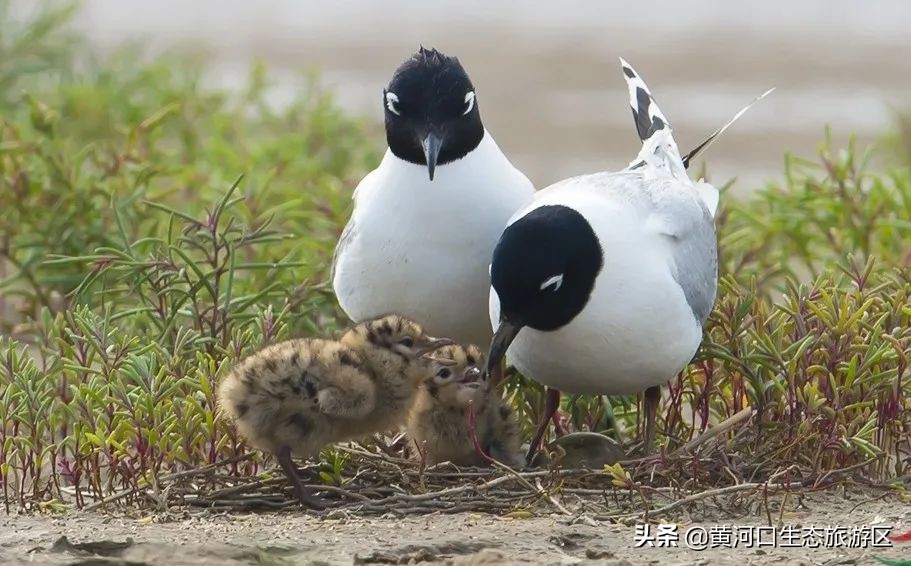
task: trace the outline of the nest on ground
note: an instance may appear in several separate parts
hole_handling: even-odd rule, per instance
[[[341,445],[334,449],[346,455],[332,477],[339,479],[333,486],[320,479],[321,464],[307,465],[298,472],[326,497],[329,509],[309,512],[329,519],[353,515],[394,516],[439,513],[486,513],[518,518],[557,513],[574,522],[608,521],[626,523],[662,519],[697,510],[704,517],[737,514],[766,515],[769,521],[784,508],[779,498],[842,486],[855,486],[869,493],[872,489],[883,493],[911,488],[911,474],[888,481],[875,481],[867,473],[881,458],[873,458],[836,470],[809,470],[796,465],[783,466],[737,451],[746,429],[731,435],[722,435],[749,420],[750,413],[739,414],[672,452],[623,462],[600,469],[561,469],[558,457],[548,468],[515,471],[495,461],[490,468],[460,468],[449,463],[426,466],[417,460],[403,457],[403,442],[401,436],[388,443]],[[162,510],[177,506],[205,508],[215,511],[300,510],[290,486],[280,472],[251,475],[238,474],[238,464],[257,457],[251,452],[201,468],[182,471],[158,478],[154,485],[123,491],[86,506],[87,511],[120,502],[154,506]]]

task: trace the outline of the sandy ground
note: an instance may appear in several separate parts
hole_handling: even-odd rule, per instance
[[[0,516],[0,564],[160,565],[321,564],[431,563],[446,564],[668,564],[780,564],[785,565],[880,564],[875,556],[894,560],[911,559],[911,543],[898,543],[892,548],[861,549],[805,548],[719,548],[697,551],[686,549],[682,539],[678,548],[634,548],[635,526],[573,523],[563,516],[515,519],[478,515],[436,515],[408,518],[366,518],[347,516],[321,520],[300,512],[277,514],[217,515],[202,513],[172,515],[168,518],[145,516],[130,518],[91,513],[75,513],[62,516]],[[804,497],[796,510],[792,504],[783,515],[784,524],[806,527],[812,525],[891,525],[895,534],[911,528],[911,510],[897,501],[827,493]],[[696,522],[682,517],[680,533],[692,526],[764,524],[759,517],[734,517],[715,514]]]

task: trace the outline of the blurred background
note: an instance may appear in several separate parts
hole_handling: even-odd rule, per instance
[[[751,405],[764,416],[694,459],[682,454],[639,469],[631,480],[689,489],[773,479],[784,469],[805,480],[858,473],[854,483],[907,479],[911,425],[911,309],[911,115],[895,116],[911,109],[911,1],[767,0],[749,6],[731,2],[557,2],[222,0],[0,0],[0,393],[0,484],[24,508],[59,511],[75,495],[77,507],[123,489],[140,504],[149,477],[224,461],[240,464],[229,473],[255,479],[263,461],[233,459],[249,450],[226,420],[219,418],[214,384],[247,353],[292,336],[330,336],[346,323],[329,283],[332,254],[352,208],[351,190],[384,150],[381,91],[394,69],[423,43],[460,57],[474,79],[485,123],[509,156],[541,187],[565,176],[626,166],[638,148],[617,56],[628,58],[647,79],[687,151],[770,85],[778,87],[705,155],[710,177],[718,185],[736,176],[738,198],[725,198],[716,219],[721,283],[701,353],[665,395],[659,427],[671,450]],[[583,397],[565,405],[573,430],[614,431],[620,441],[633,439],[641,420],[637,398]],[[544,389],[517,375],[507,392],[527,434],[544,409]],[[342,452],[326,452],[319,481],[346,486],[361,473],[363,460]],[[222,473],[202,476],[199,491],[224,487]],[[860,157],[870,142],[880,143],[872,168]],[[183,483],[171,496],[186,502]],[[827,124],[835,136],[825,147]]]
[[[872,141],[893,123],[893,113],[911,102],[911,1],[885,0],[870,3],[847,0],[768,0],[748,6],[724,1],[650,2],[541,1],[439,0],[435,2],[351,0],[320,2],[313,0],[155,0],[86,0],[76,19],[77,28],[103,51],[134,40],[155,50],[204,49],[213,61],[207,80],[218,86],[242,86],[255,57],[265,60],[276,84],[270,98],[278,104],[293,98],[304,82],[303,70],[317,69],[344,108],[377,124],[376,144],[382,145],[380,93],[394,68],[421,44],[458,56],[475,82],[485,123],[506,153],[540,187],[570,175],[626,165],[638,146],[616,57],[625,56],[645,77],[677,132],[683,150],[690,148],[765,89],[775,85],[777,92],[756,107],[704,156],[710,177],[719,182],[737,176],[740,190],[781,174],[783,153],[812,156],[829,123],[837,141],[854,132],[861,141]]]

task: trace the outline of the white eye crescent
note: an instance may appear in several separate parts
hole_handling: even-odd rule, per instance
[[[563,274],[559,274],[551,277],[546,280],[540,285],[539,289],[543,291],[549,287],[553,286],[553,292],[557,292],[562,285],[563,279]]]
[[[466,115],[472,111],[474,107],[475,101],[475,91],[469,91],[464,98],[464,102],[467,106],[462,115]]]
[[[386,105],[389,111],[396,115],[400,115],[400,113],[396,106],[399,101],[399,99],[395,93],[391,92],[387,92],[385,96],[386,100]]]

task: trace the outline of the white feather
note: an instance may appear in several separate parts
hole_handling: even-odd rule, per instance
[[[450,337],[461,342],[483,344],[489,341],[492,333],[484,315],[487,310],[490,259],[495,245],[509,217],[519,208],[530,201],[534,192],[531,182],[507,160],[491,136],[486,132],[479,146],[462,159],[437,167],[434,181],[428,181],[426,166],[406,162],[388,151],[378,168],[365,177],[355,192],[355,208],[350,221],[353,225],[349,241],[337,253],[333,284],[341,308],[354,320],[362,320],[390,312],[395,312],[419,320],[431,334]]]
[[[476,96],[474,91],[469,91],[465,96],[464,101],[467,105],[466,109],[463,113],[464,116],[471,112],[474,107],[475,101]]]
[[[399,99],[395,93],[391,92],[386,92],[386,104],[389,111],[396,115],[401,115],[396,105],[399,101]]]
[[[549,278],[542,283],[538,289],[543,290],[549,287],[554,286],[553,291],[555,292],[559,290],[562,285],[563,281],[563,273],[556,275]]]

